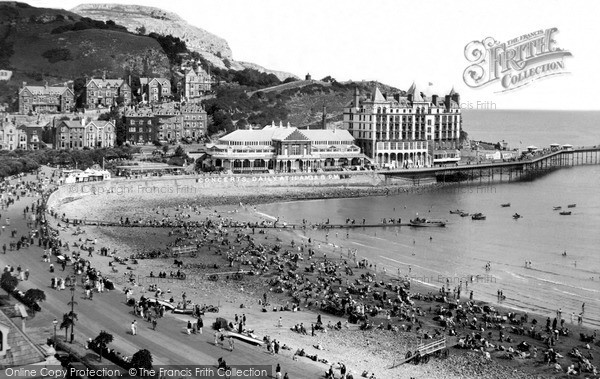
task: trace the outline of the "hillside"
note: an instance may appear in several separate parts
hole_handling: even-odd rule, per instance
[[[282,91],[281,94],[289,98],[286,102],[286,106],[289,110],[288,119],[292,125],[320,127],[322,119],[323,106],[325,105],[327,114],[326,118],[329,125],[331,123],[339,126],[342,119],[343,109],[353,98],[354,88],[358,86],[362,96],[370,96],[376,85],[383,93],[395,93],[401,90],[378,82],[345,82],[343,83],[318,83],[309,85],[299,89],[294,89]]]
[[[253,63],[235,61],[232,56],[232,52],[226,40],[198,27],[189,24],[177,14],[157,8],[147,6],[114,4],[82,4],[70,10],[82,16],[104,21],[111,20],[126,27],[130,32],[137,32],[143,30],[147,33],[153,32],[164,35],[172,35],[179,38],[185,42],[189,50],[198,52],[202,57],[218,68],[228,68],[236,70],[242,70],[247,67],[263,72],[275,74],[281,80],[297,76],[284,72],[270,70]]]
[[[291,125],[299,127],[320,127],[324,104],[327,108],[327,123],[339,125],[342,118],[343,109],[353,97],[354,90],[357,86],[363,96],[369,96],[376,85],[384,92],[393,93],[400,92],[395,88],[374,82],[351,82],[341,83],[334,81],[330,82],[310,81],[299,81],[265,88],[266,91],[256,90],[252,87],[242,86],[234,84],[217,88],[216,98],[205,101],[206,109],[212,120],[209,130],[211,134],[222,130],[231,131],[237,128],[243,128],[250,124],[261,126],[275,122],[290,122]]]
[[[162,48],[156,40],[148,37],[131,34],[113,23],[103,24],[103,29],[97,29],[77,15],[67,11],[55,9],[37,8],[21,3],[5,2],[0,4],[0,67],[13,70],[14,74],[10,82],[3,84],[2,94],[17,90],[21,83],[38,84],[46,82],[53,84],[61,83],[85,76],[101,76],[105,70],[107,76],[123,77],[131,73],[142,75],[168,75],[170,69],[168,60]],[[69,30],[77,23],[91,27],[83,30]],[[67,31],[57,32],[58,28],[62,28]]]

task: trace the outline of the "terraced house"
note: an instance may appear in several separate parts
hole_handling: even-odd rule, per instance
[[[7,150],[11,151],[19,148],[20,134],[23,134],[16,126],[13,122],[5,118],[0,125],[0,148],[3,150]]]
[[[109,107],[121,102],[125,105],[131,104],[132,96],[131,88],[125,80],[121,79],[108,79],[104,76],[100,79],[93,78],[86,81],[84,96],[84,106],[89,109],[94,109],[100,107]]]
[[[172,95],[171,88],[171,83],[169,79],[163,78],[140,78],[140,84],[141,84],[144,96],[144,100],[148,101],[150,103],[163,102],[169,100]]]
[[[207,115],[204,109],[201,105],[196,103],[186,104],[181,104],[172,102],[150,107],[130,107],[125,110],[125,114],[124,121],[127,128],[127,135],[126,140],[132,144],[147,144],[156,141],[175,143],[183,141],[188,142],[198,141],[206,135],[207,121]]]
[[[62,113],[71,112],[75,106],[74,92],[68,86],[48,86],[48,84],[41,86],[28,86],[26,82],[23,82],[23,85],[19,92],[19,114],[40,113]]]
[[[400,94],[385,96],[377,87],[369,98],[363,99],[356,88],[353,100],[344,108],[343,125],[356,139],[357,146],[380,167],[395,168],[429,167],[435,165],[454,164],[460,160],[459,142],[462,122],[459,95],[453,90],[442,98],[435,94],[428,95],[421,91],[413,84],[404,96]]]
[[[116,139],[115,125],[114,121],[88,121],[85,119],[74,121],[66,120],[58,122],[52,131],[52,142],[55,149],[73,149],[114,147]]]

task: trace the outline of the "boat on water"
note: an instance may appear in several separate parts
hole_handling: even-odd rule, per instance
[[[576,206],[576,204],[570,204],[569,203],[568,208],[575,208]]]
[[[505,203],[500,205],[502,206],[500,207],[510,207],[511,205],[511,203]]]
[[[459,214],[463,213],[463,211],[458,209],[456,210],[450,210],[449,213],[452,214]]]
[[[523,217],[523,216],[517,213],[516,213],[512,216],[514,220],[515,219],[519,219]]]
[[[445,221],[439,220],[431,220],[423,218],[416,217],[416,218],[409,221],[410,225],[416,227],[445,227],[446,223]]]
[[[486,220],[486,216],[481,213],[476,213],[471,216],[472,218],[472,220]]]
[[[461,213],[460,214],[461,217],[466,217],[470,215],[468,212],[463,212]]]
[[[560,206],[557,206],[553,207],[553,210],[560,210],[563,208]]]
[[[561,215],[570,215],[573,213],[570,211],[562,211],[558,213]]]

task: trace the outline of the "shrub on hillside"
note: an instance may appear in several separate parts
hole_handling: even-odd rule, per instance
[[[50,34],[60,34],[65,32],[92,29],[112,30],[124,32],[128,32],[126,27],[117,24],[113,21],[109,20],[105,22],[97,20],[93,20],[83,16],[80,20],[72,24],[64,25],[58,27],[52,30]]]
[[[65,48],[55,48],[46,51],[42,53],[42,56],[47,59],[51,63],[55,63],[60,61],[64,61],[73,60],[70,50]]]

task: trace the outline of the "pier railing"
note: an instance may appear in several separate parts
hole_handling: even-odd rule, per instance
[[[499,162],[491,162],[471,164],[461,164],[423,168],[416,168],[389,170],[379,170],[378,173],[387,177],[404,177],[408,178],[431,177],[442,177],[446,176],[460,178],[480,178],[486,174],[492,178],[497,174],[504,175],[508,175],[510,180],[513,177],[521,177],[524,175],[531,177],[535,175],[545,173],[558,168],[582,165],[591,165],[600,163],[600,146],[592,146],[590,147],[582,147],[552,151],[515,160]]]

